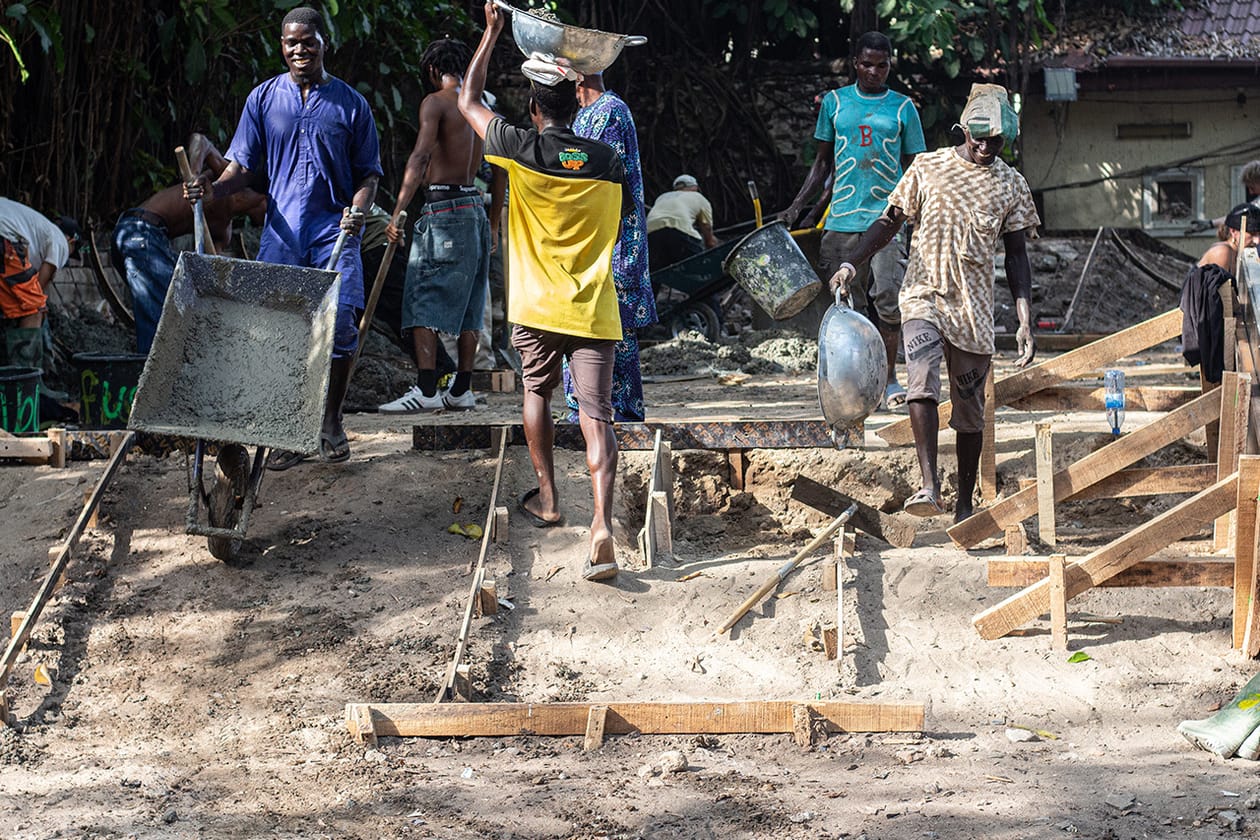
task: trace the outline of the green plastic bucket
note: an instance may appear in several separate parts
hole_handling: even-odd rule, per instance
[[[36,434],[40,431],[39,410],[39,399],[41,372],[38,368],[10,366],[0,366],[0,428],[11,434]]]
[[[126,429],[140,376],[147,356],[135,354],[77,353],[72,358],[79,373],[80,391],[80,424],[85,429]]]
[[[750,295],[772,318],[779,320],[792,317],[805,308],[821,291],[822,284],[809,260],[794,240],[785,223],[781,221],[775,221],[756,229],[741,240],[726,258],[723,265],[724,271],[746,289]]]

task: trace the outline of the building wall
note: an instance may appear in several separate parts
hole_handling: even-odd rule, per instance
[[[1260,87],[1244,88],[1228,87],[1212,90],[1081,92],[1079,101],[1054,103],[1030,96],[1021,115],[1025,176],[1035,193],[1054,186],[1135,171],[1153,165],[1163,165],[1206,154],[1234,144],[1260,145],[1255,119],[1260,113]],[[1091,229],[1101,226],[1142,227],[1143,179],[1137,178],[1115,178],[1087,187],[1044,191],[1044,224],[1050,230]],[[1260,157],[1260,147],[1190,164],[1204,167],[1204,212],[1208,218],[1223,216],[1231,207],[1231,168]],[[1164,123],[1190,122],[1191,130],[1189,139],[1117,140],[1117,125],[1124,123]],[[1197,256],[1215,239],[1214,233],[1187,236],[1183,231],[1147,230],[1181,251]],[[1244,105],[1236,102],[1240,91],[1245,97]]]

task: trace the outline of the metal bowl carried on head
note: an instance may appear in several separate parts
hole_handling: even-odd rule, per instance
[[[631,36],[586,29],[542,18],[512,6],[502,0],[494,0],[496,6],[512,13],[512,25],[513,37],[522,53],[527,57],[534,53],[548,54],[569,60],[575,70],[584,74],[600,73],[616,60],[625,46],[638,46],[648,43],[645,36]]]

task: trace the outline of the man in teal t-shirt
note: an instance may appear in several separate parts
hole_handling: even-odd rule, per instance
[[[926,148],[918,112],[910,98],[888,89],[886,84],[891,65],[892,46],[886,35],[869,31],[855,43],[853,65],[856,83],[827,92],[823,97],[814,136],[818,142],[816,158],[802,189],[781,217],[790,224],[797,222],[808,198],[819,193],[831,176],[831,199],[826,212],[818,268],[823,277],[830,277],[856,246],[859,236],[883,213],[888,198],[912,157]],[[895,369],[900,323],[898,296],[904,271],[905,246],[896,239],[865,264],[851,285],[855,308],[873,321],[883,337],[888,356],[888,379],[883,406],[894,409],[905,405],[905,390],[897,382]]]

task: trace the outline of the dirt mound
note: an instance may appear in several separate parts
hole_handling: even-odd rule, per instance
[[[817,340],[795,331],[751,330],[735,336],[722,338],[718,343],[710,342],[700,333],[689,331],[675,338],[640,350],[642,371],[646,375],[666,376],[716,372],[741,372],[751,374],[794,374],[813,371],[817,365]]]

